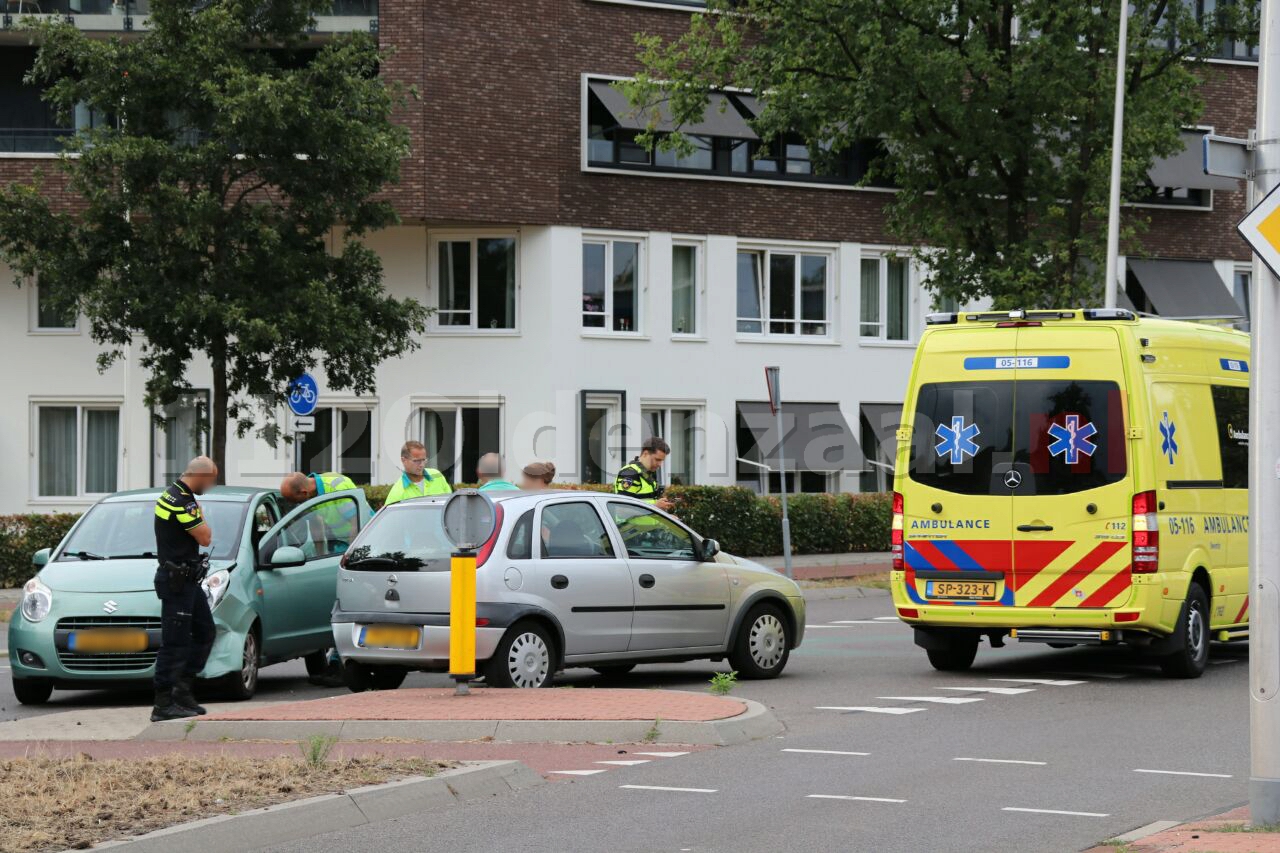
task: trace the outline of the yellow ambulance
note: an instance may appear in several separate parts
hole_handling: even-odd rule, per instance
[[[898,616],[915,628],[915,640],[938,670],[965,670],[972,665],[981,638],[1000,648],[1007,638],[1057,647],[1124,644],[1144,650],[1172,677],[1198,677],[1206,666],[1210,643],[1248,637],[1248,334],[1201,324],[1140,318],[1122,309],[931,314],[916,356],[898,437],[893,508],[893,598]]]

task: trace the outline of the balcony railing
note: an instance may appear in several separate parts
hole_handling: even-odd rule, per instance
[[[74,134],[74,130],[61,128],[0,128],[0,154],[57,153],[63,151],[63,141]]]
[[[5,30],[16,27],[21,18],[28,16],[56,16],[65,18],[82,30],[114,32],[146,29],[151,0],[0,0],[0,24]],[[361,30],[377,31],[378,0],[335,0],[328,15],[317,16],[313,31],[322,33]]]

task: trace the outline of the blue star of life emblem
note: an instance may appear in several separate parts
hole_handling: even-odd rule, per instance
[[[950,427],[940,424],[936,429],[935,435],[942,440],[935,447],[935,452],[940,457],[950,456],[949,460],[952,465],[962,464],[967,456],[976,456],[980,448],[973,439],[981,433],[977,424],[966,424],[964,416],[952,416]]]
[[[1072,414],[1065,417],[1065,425],[1053,424],[1048,429],[1049,435],[1055,439],[1048,448],[1052,456],[1064,455],[1066,464],[1073,465],[1078,464],[1080,454],[1091,457],[1098,447],[1088,439],[1097,434],[1097,428],[1089,421],[1081,425],[1078,415]]]
[[[1167,457],[1169,464],[1173,465],[1174,459],[1179,449],[1174,436],[1176,430],[1176,426],[1170,418],[1169,414],[1166,410],[1159,425],[1159,429],[1163,439],[1161,447],[1161,453]]]

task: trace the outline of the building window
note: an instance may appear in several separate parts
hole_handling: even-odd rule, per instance
[[[739,333],[772,336],[828,337],[830,332],[829,307],[831,257],[825,254],[804,254],[782,251],[739,251],[737,267],[737,329]]]
[[[436,324],[439,328],[482,330],[511,330],[516,327],[517,263],[517,243],[514,237],[441,238],[432,242],[435,274],[434,286],[437,298]]]
[[[651,408],[642,408],[642,441],[652,437],[658,437],[666,440],[671,450],[659,473],[662,483],[669,485],[691,485],[696,483],[696,462],[699,451],[698,431],[698,409],[685,407]]]
[[[39,497],[84,497],[109,493],[119,490],[119,460],[121,454],[119,420],[119,408],[82,405],[42,405],[37,407],[37,430],[35,454],[37,461],[37,493]]]
[[[861,267],[860,334],[864,338],[897,341],[909,340],[909,276],[908,263],[904,258],[880,257],[863,258]]]
[[[776,493],[785,486],[779,471],[786,471],[785,487],[788,492],[828,492],[838,481],[841,470],[856,470],[854,463],[860,456],[858,445],[837,403],[785,403],[782,410],[782,430],[778,429],[777,417],[766,402],[738,401],[735,412],[736,468],[737,483],[763,493]]]
[[[588,238],[583,244],[582,327],[588,331],[604,330],[625,333],[636,333],[640,331],[640,319],[641,243],[633,240]]]
[[[155,458],[153,462],[153,485],[160,487],[173,483],[183,472],[188,462],[196,456],[208,453],[208,433],[209,391],[201,390],[182,395],[178,400],[170,404],[157,414],[162,423],[153,422],[153,446]]]
[[[74,306],[67,306],[54,299],[49,288],[42,287],[37,280],[31,287],[31,330],[37,332],[61,332],[76,331],[78,327],[78,315]]]
[[[902,404],[877,404],[871,403],[860,406],[860,442],[864,458],[864,467],[860,475],[860,492],[886,492],[892,489],[897,448],[896,432],[901,423]]]
[[[469,406],[434,405],[420,409],[419,437],[426,447],[428,458],[427,466],[439,470],[450,483],[475,482],[479,458],[486,453],[502,453],[501,438],[501,409],[497,404]]]
[[[300,470],[313,473],[334,472],[344,474],[359,485],[370,484],[373,478],[372,410],[365,408],[320,407],[314,411],[315,428],[313,432],[303,434],[300,450]]]
[[[696,335],[700,333],[699,314],[701,268],[698,245],[676,243],[672,248],[672,333],[676,335]]]
[[[1234,297],[1244,318],[1238,325],[1244,331],[1250,331],[1251,290],[1252,286],[1252,268],[1248,266],[1239,266],[1234,269],[1232,289]]]

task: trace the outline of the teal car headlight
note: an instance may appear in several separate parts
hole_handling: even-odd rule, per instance
[[[52,591],[37,578],[32,578],[24,586],[20,609],[25,619],[30,622],[39,622],[49,615],[52,605]]]
[[[215,608],[225,595],[229,586],[229,573],[226,569],[212,572],[201,582],[201,586],[206,596],[210,609]]]

